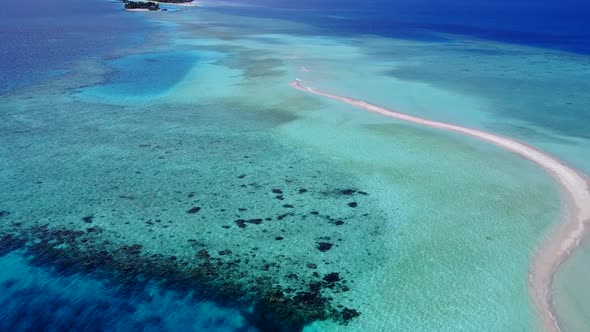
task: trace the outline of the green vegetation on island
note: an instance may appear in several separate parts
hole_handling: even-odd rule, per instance
[[[132,1],[124,0],[125,5],[125,9],[130,10],[144,9],[145,10],[155,11],[160,10],[159,4],[155,2],[150,1],[146,2],[142,1]]]
[[[168,0],[148,1],[136,0],[138,1],[121,0],[125,5],[125,9],[130,10],[143,10],[156,11],[160,10],[159,3],[180,4],[193,3],[193,0]],[[165,10],[167,9],[162,9]]]

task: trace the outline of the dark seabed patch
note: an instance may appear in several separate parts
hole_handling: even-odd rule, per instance
[[[331,249],[333,245],[332,243],[326,242],[318,242],[317,245],[318,250],[322,251],[320,252],[325,252]]]
[[[201,207],[193,207],[186,212],[189,214],[194,214],[198,213],[201,209]]]
[[[286,295],[283,289],[274,285],[266,278],[258,278],[254,284],[243,284],[239,282],[240,278],[232,275],[241,273],[236,267],[240,260],[220,258],[233,256],[229,248],[218,252],[219,258],[213,257],[208,251],[203,249],[196,252],[191,260],[195,260],[199,263],[192,268],[176,256],[150,255],[143,255],[142,246],[138,244],[126,245],[113,249],[110,243],[100,242],[89,232],[53,229],[43,225],[29,229],[16,226],[21,236],[3,235],[1,243],[2,255],[18,249],[23,250],[33,266],[48,267],[65,276],[84,274],[100,280],[106,280],[127,293],[145,289],[153,282],[164,288],[186,293],[191,292],[195,298],[202,297],[211,299],[225,306],[244,308],[243,314],[262,331],[299,331],[307,324],[313,321],[330,319],[345,324],[355,317],[347,308],[339,310],[332,306],[330,298],[323,295],[324,289],[347,290],[346,282],[335,272],[327,274],[322,278],[323,282],[312,282],[298,291],[290,290],[294,295]],[[251,303],[255,303],[255,309],[251,313],[244,309]],[[294,273],[291,279],[300,279]]]

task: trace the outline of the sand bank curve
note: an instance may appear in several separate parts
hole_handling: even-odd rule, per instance
[[[548,331],[560,331],[559,322],[554,309],[551,290],[554,276],[559,267],[579,244],[584,235],[586,224],[590,224],[590,182],[586,176],[553,157],[531,146],[513,139],[478,130],[408,115],[352,98],[337,95],[324,92],[305,86],[301,80],[297,79],[290,84],[295,89],[342,102],[375,113],[392,118],[425,126],[458,133],[491,143],[521,156],[533,162],[549,173],[560,186],[564,201],[564,207],[562,215],[562,222],[555,224],[549,233],[540,243],[534,255],[529,270],[529,286],[532,298],[541,316],[543,327]]]

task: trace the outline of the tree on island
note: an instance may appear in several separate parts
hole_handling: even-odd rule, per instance
[[[160,7],[158,3],[150,1],[146,2],[140,1],[134,1],[122,0],[125,4],[125,9],[146,9],[151,11],[155,11],[160,10]]]

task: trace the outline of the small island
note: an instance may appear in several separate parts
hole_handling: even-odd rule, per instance
[[[125,10],[132,11],[156,11],[160,10],[160,8],[159,4],[151,1],[143,2],[145,1],[133,1],[123,0]]]
[[[144,1],[140,0],[136,1],[126,0],[121,0],[125,5],[125,10],[132,11],[156,11],[160,10],[160,3],[175,5],[192,5],[194,0],[168,0],[148,1]]]

